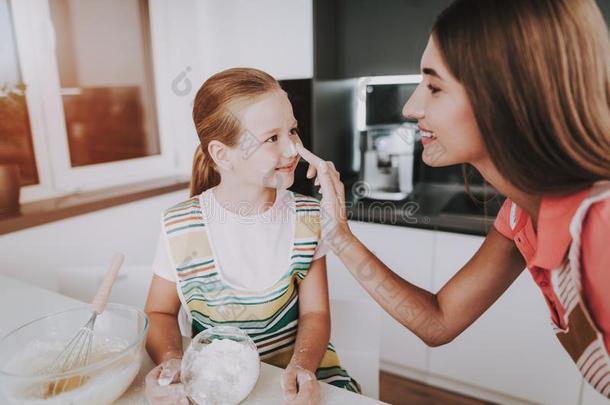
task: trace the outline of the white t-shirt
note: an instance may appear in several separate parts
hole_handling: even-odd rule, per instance
[[[212,249],[216,258],[216,269],[224,281],[235,287],[255,291],[262,290],[273,285],[288,271],[291,257],[296,216],[293,203],[294,197],[289,190],[278,190],[273,206],[260,214],[243,216],[235,213],[240,211],[239,206],[226,209],[214,198],[213,188],[203,192],[200,196],[202,210],[207,220]],[[159,238],[153,266],[154,273],[163,278],[173,282],[177,281],[175,269],[170,258],[165,235],[162,233]],[[323,257],[328,252],[328,247],[320,241],[314,255],[313,260]]]

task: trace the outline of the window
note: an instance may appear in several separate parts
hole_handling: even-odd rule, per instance
[[[0,0],[0,89],[6,84],[15,91],[0,93],[0,100],[11,101],[11,110],[0,103],[0,164],[4,155],[19,163],[22,175],[22,202],[131,183],[176,174],[178,164],[174,156],[169,133],[171,118],[166,97],[162,104],[156,95],[167,93],[168,81],[166,27],[163,4],[155,2],[155,13],[150,13],[148,0],[40,0],[32,1]],[[25,86],[25,95],[21,94],[22,82]]]
[[[49,0],[50,10],[55,33],[57,62],[71,166],[76,167],[155,155],[161,152],[157,130],[147,3],[139,0],[87,1],[77,0]]]
[[[15,164],[19,166],[20,182],[22,186],[34,185],[39,183],[38,173],[36,163],[24,86],[20,71],[10,7],[8,0],[0,0],[0,164]]]

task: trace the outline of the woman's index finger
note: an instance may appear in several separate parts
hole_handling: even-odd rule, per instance
[[[324,162],[324,160],[320,158],[301,145],[300,143],[297,143],[296,146],[298,153],[308,162],[313,165],[317,167],[320,163]]]

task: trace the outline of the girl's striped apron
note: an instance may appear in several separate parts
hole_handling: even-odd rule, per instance
[[[253,339],[264,362],[283,368],[287,366],[293,354],[299,320],[298,288],[308,271],[321,234],[319,201],[313,198],[294,193],[285,193],[292,200],[287,202],[296,215],[294,240],[290,265],[281,279],[265,290],[253,292],[231,286],[223,280],[216,268],[216,261],[210,243],[210,235],[198,195],[165,211],[163,221],[171,258],[177,273],[177,289],[193,335],[211,327],[222,325],[239,327]],[[333,345],[329,345],[316,374],[318,380],[359,393],[360,387],[341,366]],[[236,245],[236,255],[239,249]]]
[[[590,207],[596,202],[610,198],[610,182],[598,182],[592,189],[590,194],[581,204],[571,221],[570,228],[572,239],[571,245],[562,265],[551,271],[551,283],[554,291],[564,309],[564,315],[557,326],[552,320],[552,326],[560,342],[573,360],[588,383],[604,396],[610,398],[610,357],[604,342],[603,336],[597,327],[590,314],[582,295],[581,272],[581,233],[583,222]],[[511,218],[516,210],[516,206],[513,202],[511,209]],[[516,222],[512,217],[510,225],[514,228]]]

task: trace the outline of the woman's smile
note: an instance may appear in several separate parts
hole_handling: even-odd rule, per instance
[[[437,139],[434,137],[423,137],[422,135],[421,141],[423,146],[425,146],[433,142]]]
[[[436,140],[436,137],[433,132],[424,127],[420,125],[418,125],[418,127],[420,131],[422,145],[427,145]]]

